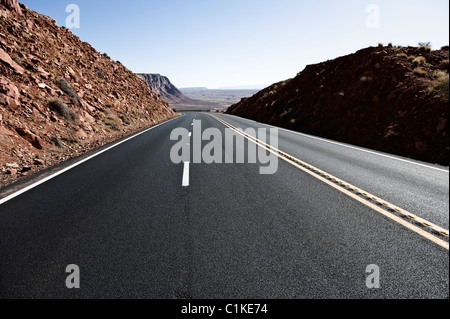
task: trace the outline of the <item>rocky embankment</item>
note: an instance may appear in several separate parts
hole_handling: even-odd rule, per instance
[[[23,177],[81,154],[122,137],[174,117],[175,113],[152,91],[145,82],[118,62],[112,60],[105,54],[101,54],[63,27],[58,27],[52,19],[30,10],[13,0],[0,0],[0,187],[5,186]]]
[[[449,166],[449,51],[448,46],[434,52],[428,47],[371,47],[359,51],[353,54],[322,63],[308,66],[294,78],[273,85],[261,91],[252,97],[245,99],[229,108],[228,113],[258,121],[318,136],[442,165]]]

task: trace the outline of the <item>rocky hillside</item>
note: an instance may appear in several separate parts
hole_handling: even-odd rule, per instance
[[[53,20],[28,9],[14,0],[0,0],[0,188],[20,178],[86,152],[94,148],[175,116],[174,112],[150,90],[146,83],[119,63],[100,53],[74,35],[69,30],[57,26]]]
[[[159,95],[163,100],[172,105],[187,103],[189,103],[190,99],[184,95],[179,89],[172,84],[168,78],[159,74],[138,74],[138,76],[148,83],[151,90]]]
[[[448,47],[433,52],[427,47],[378,47],[364,49],[353,54],[322,63],[308,66],[294,78],[272,85],[248,99],[244,99],[230,108],[228,113],[298,131],[429,162],[449,165],[449,51]]]

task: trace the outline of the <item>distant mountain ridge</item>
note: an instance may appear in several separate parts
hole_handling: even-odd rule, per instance
[[[167,77],[157,74],[139,73],[138,76],[148,83],[150,90],[160,95],[161,99],[170,104],[178,104],[187,103],[192,101],[182,93],[178,88],[173,85]]]

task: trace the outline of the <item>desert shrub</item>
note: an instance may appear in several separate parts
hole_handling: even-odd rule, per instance
[[[447,45],[442,47],[441,46],[441,50],[449,50],[449,46]]]
[[[422,68],[420,67],[416,67],[413,71],[415,75],[419,76],[420,77],[425,77],[427,76],[427,72]]]
[[[447,74],[448,75],[444,78],[440,80],[440,84],[438,86],[438,91],[442,97],[446,99],[447,100],[449,100],[449,75]]]
[[[431,47],[428,45],[421,45],[419,48],[420,51],[429,52],[431,52]]]
[[[438,70],[433,73],[433,78],[436,79],[440,79],[445,77],[446,75],[447,77],[447,73],[443,71]]]
[[[397,57],[408,59],[408,55],[405,53],[399,53],[398,52]]]
[[[60,99],[56,98],[49,101],[48,106],[50,109],[56,112],[61,116],[67,120],[71,122],[75,122],[77,118],[76,113],[72,110],[63,102]]]
[[[413,71],[415,75],[419,76],[420,77],[426,77],[428,73],[422,68],[420,67],[416,67]]]
[[[124,112],[120,112],[119,117],[122,121],[124,124],[129,125],[130,125],[132,121],[131,120],[128,115]]]
[[[70,128],[66,130],[66,134],[62,139],[67,142],[71,144],[75,144],[79,143],[79,141],[75,133],[72,129],[71,130]]]
[[[415,59],[417,58],[414,56],[408,56],[407,60],[412,63],[414,60]]]
[[[420,57],[417,57],[412,61],[413,67],[423,66],[426,62],[426,58],[422,56],[418,56]]]
[[[424,91],[425,95],[430,96],[435,92],[435,90],[433,86],[431,86],[427,87]]]
[[[65,147],[64,146],[60,140],[56,137],[51,137],[50,139],[56,147],[61,148]]]
[[[80,100],[76,92],[64,78],[57,78],[55,82],[58,87],[65,93],[69,96],[73,104],[79,107],[81,105]]]
[[[447,100],[449,99],[449,74],[444,72],[442,72],[438,78],[433,83],[434,86],[439,96]]]
[[[360,78],[360,80],[363,85],[363,86],[367,87],[365,86],[369,86],[368,85],[372,79],[371,78],[367,76],[364,76]]]
[[[107,53],[103,53],[103,56],[108,59],[111,59],[109,55]]]
[[[444,59],[446,60],[442,60],[440,64],[440,69],[449,72],[449,59]]]
[[[384,44],[382,43],[378,43],[378,47],[381,47],[379,48],[384,47]]]
[[[433,95],[441,98],[447,101],[449,100],[449,74],[446,72],[440,71],[436,71],[432,74],[434,79],[431,84],[431,85],[427,87],[424,91],[425,94],[429,96]]]
[[[105,79],[105,77],[104,73],[100,70],[97,71],[97,76],[102,79]]]
[[[108,126],[115,131],[119,131],[120,129],[119,125],[119,121],[116,115],[113,114],[110,110],[106,109],[107,110],[104,110],[105,117],[103,120],[104,124]]]

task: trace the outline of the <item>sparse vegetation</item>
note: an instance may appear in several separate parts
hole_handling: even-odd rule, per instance
[[[368,85],[372,79],[371,78],[367,76],[362,76],[360,80],[363,85],[363,86],[367,87],[365,86],[369,86]]]
[[[75,91],[70,85],[64,78],[57,78],[55,82],[58,87],[65,93],[69,96],[73,104],[77,106],[78,107],[81,105],[80,100],[77,93]]]
[[[119,117],[122,121],[124,124],[129,125],[132,123],[132,122],[128,115],[124,112],[120,112]]]
[[[116,115],[114,115],[109,109],[105,109],[107,110],[104,110],[105,118],[101,121],[103,121],[105,125],[109,126],[112,130],[117,131],[121,130],[120,129],[119,125],[119,120]]]
[[[449,99],[449,74],[445,72],[439,71],[434,73],[434,77],[437,77],[436,78],[429,87],[428,87],[423,91],[427,95],[434,95],[439,97],[444,100],[448,101]]]
[[[431,52],[431,46],[428,44],[422,44],[419,46],[419,50],[423,51],[428,53]]]
[[[97,76],[102,79],[105,79],[105,77],[104,73],[100,70],[97,71]]]
[[[103,56],[108,59],[111,59],[109,55],[107,53],[103,53]]]
[[[446,75],[447,77],[447,73],[443,71],[438,71],[440,70],[436,71],[433,74],[433,78],[436,79],[440,79],[445,77]]]
[[[60,140],[56,137],[51,137],[50,139],[56,147],[61,148],[65,147],[64,146]]]
[[[413,71],[415,75],[419,76],[420,77],[426,77],[428,74],[424,69],[420,67],[416,67]]]
[[[79,141],[75,133],[72,129],[67,129],[65,138],[64,136],[63,139],[63,140],[70,144],[75,144],[79,143]]]
[[[413,67],[417,67],[422,66],[426,63],[426,58],[422,56],[419,56],[412,60]]]
[[[431,42],[419,42],[418,45],[420,47],[431,47]]]
[[[433,94],[435,91],[433,86],[430,86],[426,88],[424,92],[425,94],[425,95],[429,96]]]
[[[56,112],[61,116],[67,120],[71,122],[75,122],[77,120],[77,116],[75,112],[71,109],[63,102],[60,99],[56,98],[49,101],[48,106],[50,109]]]
[[[449,74],[446,74],[446,76],[438,80],[439,85],[437,86],[438,92],[440,96],[448,101],[449,99]]]
[[[440,69],[445,71],[449,72],[449,59],[444,59],[446,60],[442,60],[440,64]]]

